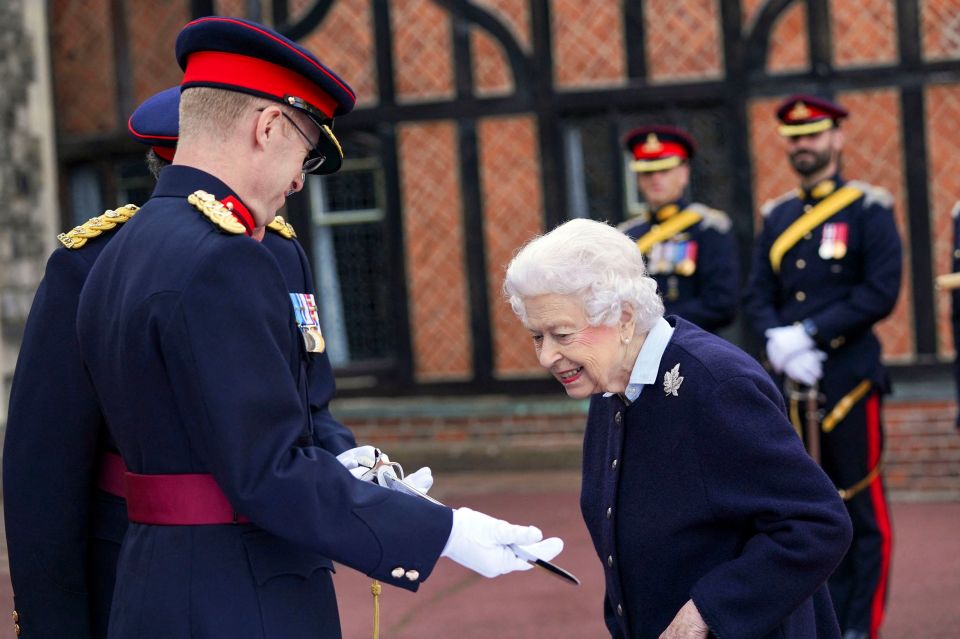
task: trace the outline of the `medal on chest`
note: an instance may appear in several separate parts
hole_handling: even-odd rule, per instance
[[[826,260],[831,259],[841,259],[845,256],[847,251],[848,231],[848,223],[826,223],[824,225],[818,253],[821,258]]]
[[[321,332],[315,299],[313,294],[301,293],[289,293],[293,307],[297,324],[303,338],[306,352],[321,353],[325,351],[325,341]]]

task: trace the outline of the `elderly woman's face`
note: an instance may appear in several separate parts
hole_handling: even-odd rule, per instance
[[[561,383],[569,396],[575,398],[586,398],[593,394],[607,391],[613,382],[623,375],[623,350],[618,326],[590,326],[579,299],[565,295],[547,294],[524,299],[527,316],[526,326],[532,335],[539,362]]]

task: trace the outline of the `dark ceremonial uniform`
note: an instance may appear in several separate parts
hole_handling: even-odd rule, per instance
[[[881,362],[881,346],[871,328],[893,310],[901,282],[901,246],[892,211],[892,199],[886,191],[861,182],[845,182],[837,175],[805,192],[793,191],[763,207],[763,227],[756,241],[752,270],[743,306],[744,316],[757,335],[773,328],[801,322],[820,350],[827,354],[819,387],[823,412],[821,443],[822,466],[843,495],[855,529],[850,551],[831,579],[831,592],[842,628],[875,632],[883,613],[891,553],[891,530],[880,470],[882,448],[881,395],[889,390],[888,376]]]
[[[824,582],[844,554],[850,539],[850,522],[830,481],[805,452],[785,416],[782,398],[764,370],[739,348],[672,315],[666,320],[676,328],[659,361],[656,382],[647,386],[628,408],[618,396],[592,396],[583,450],[582,513],[606,575],[605,620],[612,637],[657,639],[688,599],[692,599],[715,637],[746,639],[833,639],[841,636]]]
[[[958,355],[954,359],[953,365],[954,377],[957,390],[958,407],[960,407],[960,288],[952,288],[951,293],[951,325],[955,351]],[[960,201],[954,207],[951,213],[953,225],[952,273],[960,272]],[[957,410],[956,425],[960,429],[960,409]]]
[[[109,637],[308,637],[340,637],[328,557],[393,585],[414,590],[429,575],[450,533],[451,510],[354,479],[329,452],[303,443],[310,426],[309,385],[302,368],[305,346],[294,306],[276,260],[264,246],[236,232],[238,224],[221,205],[186,198],[200,189],[218,195],[231,191],[212,175],[177,164],[164,169],[152,198],[100,255],[79,300],[78,329],[81,351],[126,465],[130,524],[120,556]]]
[[[725,213],[698,203],[690,203],[683,200],[663,206],[655,212],[644,209],[640,216],[622,223],[618,228],[636,241],[644,255],[649,275],[656,280],[667,313],[680,316],[708,331],[715,331],[729,324],[735,317],[738,301],[739,270],[735,239],[731,231],[731,221]]]
[[[27,323],[12,391],[4,450],[4,503],[11,574],[16,603],[15,630],[22,629],[27,637],[106,637],[117,559],[128,521],[123,489],[122,469],[112,462],[116,449],[109,435],[92,387],[80,359],[76,335],[76,311],[80,290],[98,254],[138,207],[130,205],[106,213],[60,236],[63,245],[50,258]],[[327,406],[335,390],[332,369],[325,353],[308,353],[302,359],[309,385],[313,442],[335,454],[356,446],[352,433],[331,417]],[[314,291],[308,261],[290,226],[277,217],[262,243],[274,256],[292,294]]]

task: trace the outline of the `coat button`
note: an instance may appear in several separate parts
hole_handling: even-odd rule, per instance
[[[606,515],[607,519],[610,519],[612,516],[612,507],[608,507],[606,511]]]
[[[835,349],[841,347],[845,342],[845,338],[842,336],[840,336],[835,338],[830,341],[830,346]]]
[[[391,572],[392,576],[397,579],[402,578],[405,574],[406,571],[401,567],[395,567]]]
[[[960,249],[956,249],[953,253],[953,257],[957,259],[960,259]]]
[[[813,238],[812,233],[809,233],[809,232],[803,236],[805,240],[810,240]]]
[[[617,614],[622,617],[623,615],[623,609],[621,604],[618,604],[617,607]]]
[[[620,425],[622,422],[622,413],[618,411],[615,415],[614,420],[617,425]]]
[[[410,581],[417,581],[419,578],[419,572],[416,570],[410,570],[405,573],[406,578]]]
[[[19,624],[15,622],[14,627],[14,632],[18,637],[21,633],[21,628]]]
[[[805,268],[806,264],[806,263],[804,259],[798,259],[795,264],[797,268],[801,270]]]
[[[19,621],[19,614],[15,609],[12,613],[12,619],[14,623],[18,623]]]
[[[806,299],[806,295],[804,291],[797,291],[795,294],[795,299],[798,301],[802,302]]]
[[[611,463],[611,469],[615,471],[618,465],[618,461],[617,459],[613,459]]]
[[[613,559],[612,555],[608,555],[607,560],[607,565],[608,567],[612,567],[613,565]]]

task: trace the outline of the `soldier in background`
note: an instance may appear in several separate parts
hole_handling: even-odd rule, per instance
[[[891,313],[897,300],[901,279],[901,245],[892,210],[892,198],[886,190],[861,182],[845,181],[840,173],[844,138],[839,122],[849,114],[842,106],[813,96],[795,95],[783,102],[776,111],[792,168],[800,179],[800,187],[763,206],[763,227],[757,239],[743,310],[751,330],[766,338],[767,363],[781,380],[819,397],[823,418],[819,425],[822,466],[840,491],[853,522],[854,538],[849,552],[830,580],[831,593],[845,639],[876,639],[886,604],[891,553],[891,528],[881,471],[883,440],[880,399],[890,388],[873,326]]]
[[[731,231],[731,220],[725,213],[687,199],[686,191],[690,178],[690,162],[697,151],[693,139],[684,131],[676,127],[661,125],[641,127],[630,132],[625,139],[625,147],[635,157],[629,166],[637,175],[637,186],[644,200],[640,214],[617,227],[635,240],[645,258],[649,273],[656,281],[668,314],[678,315],[706,330],[715,332],[731,323],[735,317],[738,300],[739,271],[735,237]]]

